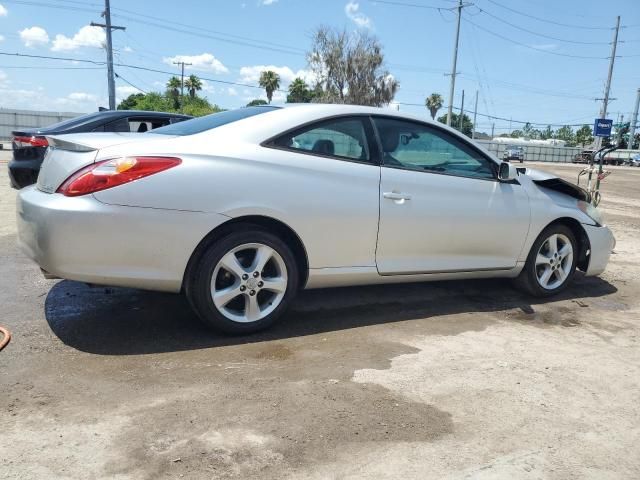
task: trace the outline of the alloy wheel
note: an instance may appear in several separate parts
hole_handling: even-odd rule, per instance
[[[560,233],[555,233],[548,237],[541,245],[536,257],[535,267],[537,280],[540,286],[547,290],[553,290],[563,285],[571,273],[573,265],[573,247],[571,242],[568,237]]]
[[[211,281],[211,293],[214,305],[220,313],[230,320],[243,323],[256,322],[268,316],[282,301],[286,293],[288,282],[286,264],[278,252],[270,246],[259,243],[248,243],[236,247],[226,253],[218,262],[214,269]]]

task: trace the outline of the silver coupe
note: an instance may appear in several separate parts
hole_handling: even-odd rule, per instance
[[[529,294],[546,297],[565,289],[577,268],[592,276],[604,271],[615,241],[585,191],[554,176],[504,163],[456,131],[442,125],[386,109],[340,105],[251,106],[193,119],[142,134],[98,133],[52,136],[37,183],[18,192],[17,213],[20,247],[50,276],[98,284],[185,293],[198,316],[210,326],[232,333],[246,333],[269,326],[286,310],[299,289],[383,283],[495,277],[508,277]]]

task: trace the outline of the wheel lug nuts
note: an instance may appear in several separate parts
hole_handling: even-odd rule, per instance
[[[256,292],[253,290],[251,290],[250,293],[251,296],[254,296]]]
[[[248,275],[247,274],[243,274],[242,277],[243,280],[247,280],[248,279]]]
[[[264,283],[261,281],[259,282],[258,283],[258,287],[263,287]]]
[[[247,289],[246,288],[243,284],[243,286],[240,286],[240,291],[243,292]]]
[[[257,271],[256,270],[253,274],[253,277],[256,278],[259,276],[259,272]]]

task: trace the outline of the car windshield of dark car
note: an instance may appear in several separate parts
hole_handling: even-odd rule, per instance
[[[272,111],[281,107],[261,106],[255,107],[248,107],[216,113],[209,115],[180,122],[163,127],[147,132],[147,134],[153,134],[176,135],[180,136],[196,134],[208,130],[237,121],[253,116]]]
[[[94,112],[69,119],[53,124],[38,130],[43,131],[53,131],[64,130],[77,127],[84,124],[90,123],[104,116],[104,112]]]

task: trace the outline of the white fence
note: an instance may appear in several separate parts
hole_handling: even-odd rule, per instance
[[[10,140],[12,136],[11,132],[15,130],[30,129],[47,126],[61,121],[82,115],[81,113],[65,112],[53,112],[39,111],[0,109],[0,141],[5,141]]]
[[[580,147],[567,147],[539,145],[525,145],[519,144],[517,145],[524,148],[524,153],[525,161],[535,161],[561,163],[571,163],[575,155],[581,152],[584,149]],[[474,140],[478,143],[501,159],[504,152],[509,145],[508,143],[496,142],[488,140]],[[612,158],[626,160],[639,153],[639,150],[617,150],[607,155],[607,158]]]

